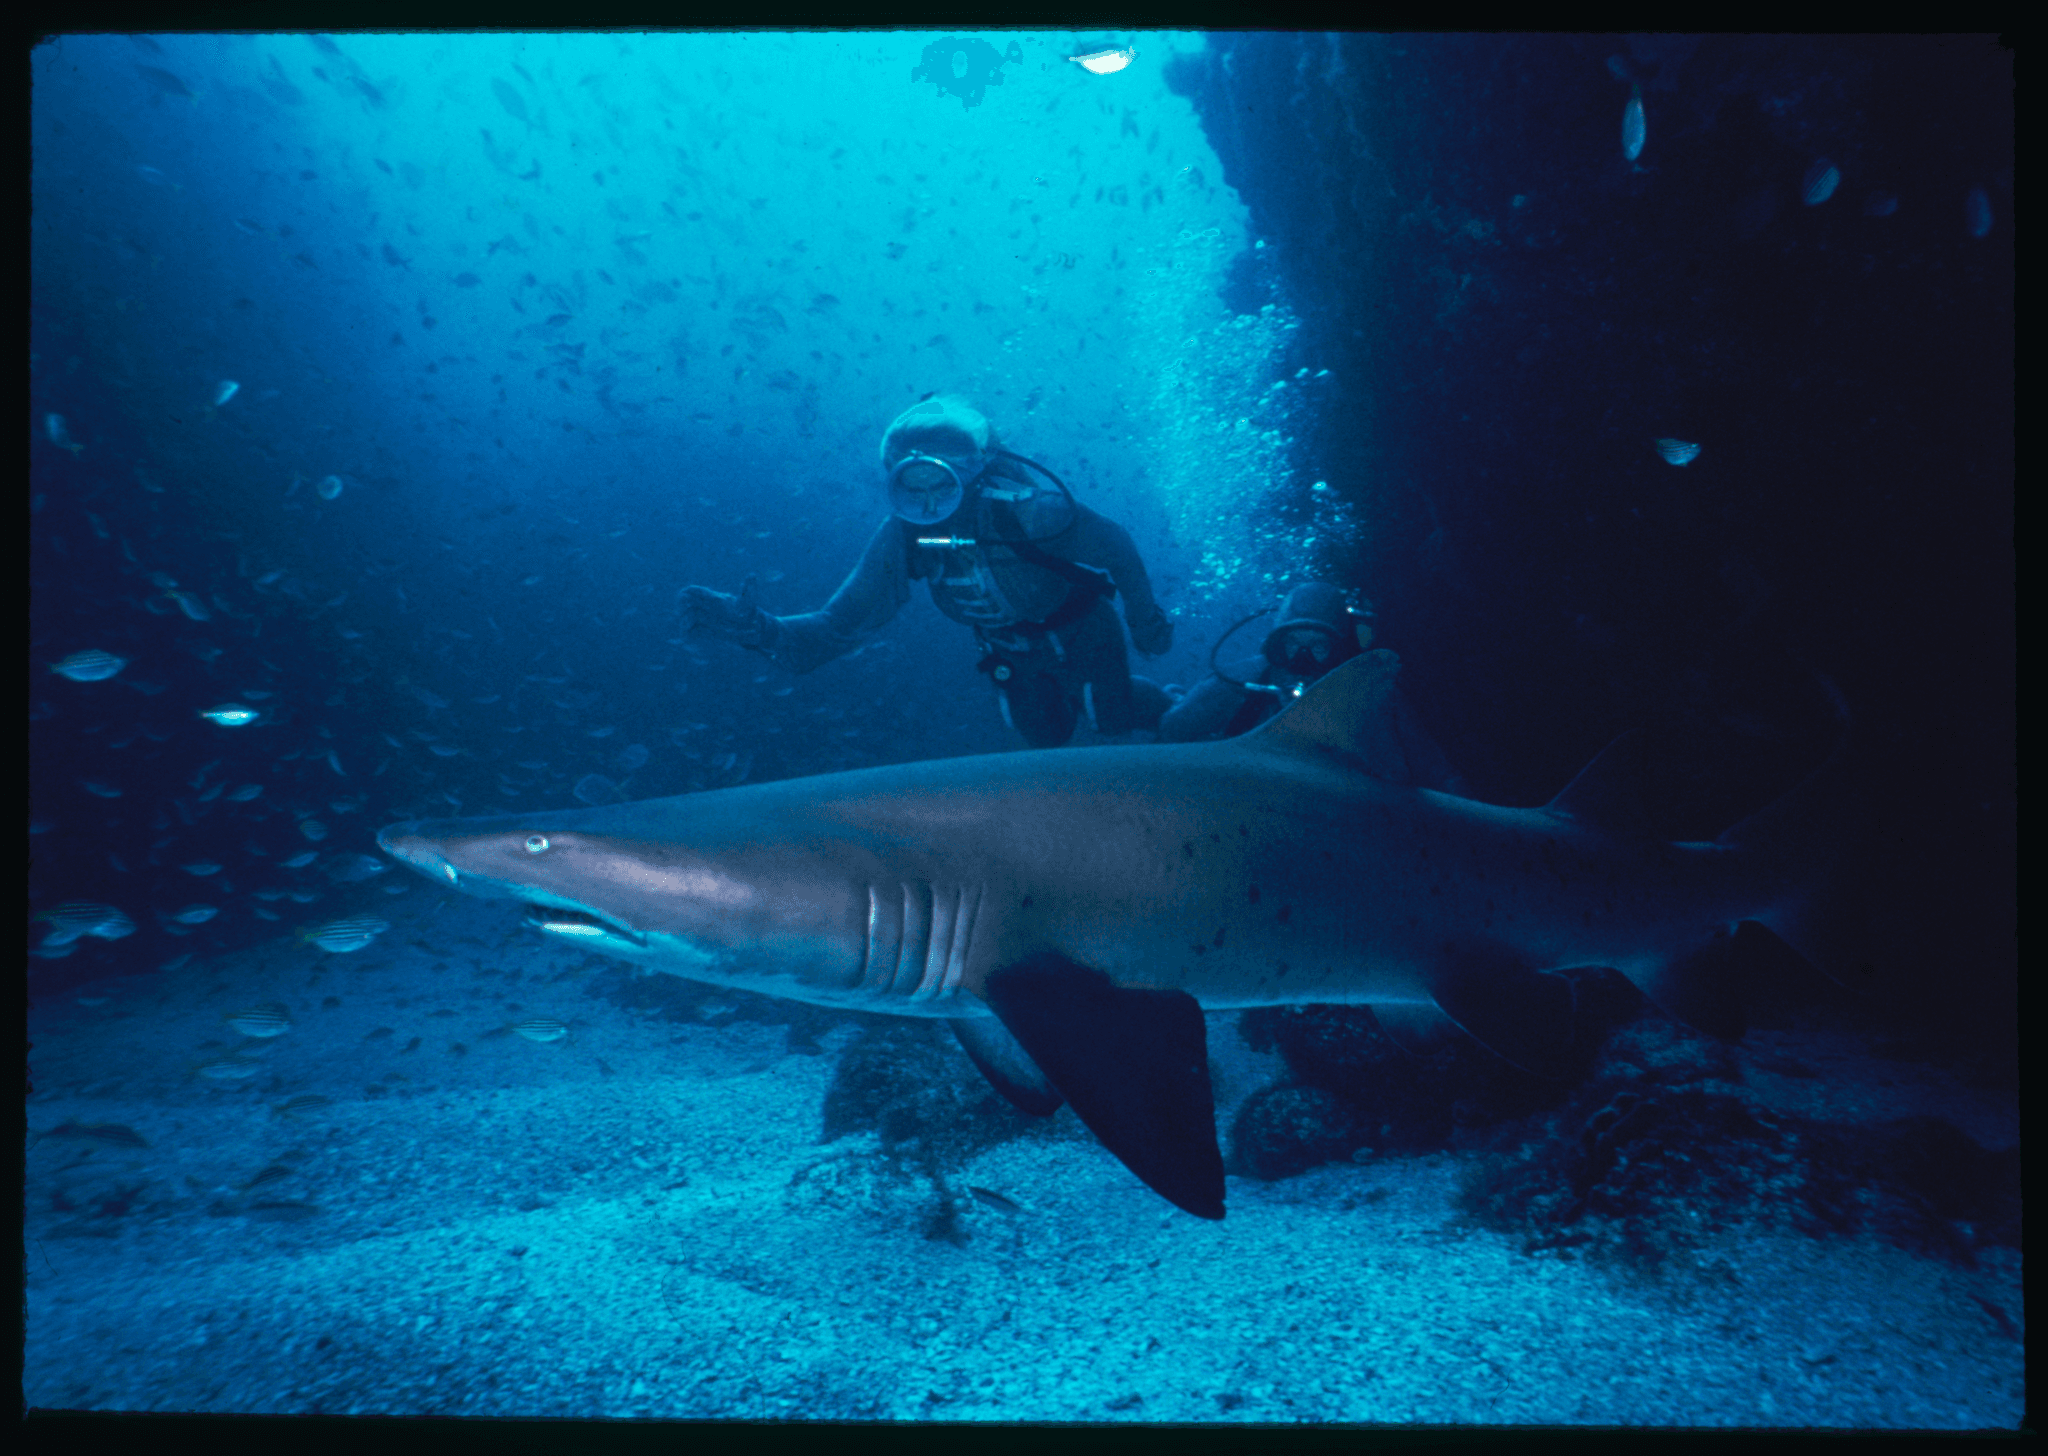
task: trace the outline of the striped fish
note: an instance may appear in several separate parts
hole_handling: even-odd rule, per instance
[[[1702,445],[1671,438],[1659,438],[1654,442],[1659,455],[1669,464],[1682,467],[1690,464],[1701,454]]]
[[[72,680],[81,682],[98,681],[113,677],[127,665],[127,660],[99,649],[88,649],[73,653],[51,666],[51,670]]]
[[[330,1106],[331,1099],[321,1094],[303,1094],[293,1097],[275,1107],[274,1114],[279,1117],[290,1119]]]
[[[332,953],[349,953],[369,946],[377,937],[391,928],[387,921],[372,916],[354,916],[338,919],[312,928],[301,928],[298,933],[300,940]]]
[[[254,1038],[270,1038],[283,1035],[294,1027],[286,1007],[276,1003],[267,1003],[262,1005],[224,1014],[223,1020],[242,1035]]]
[[[539,1043],[551,1043],[564,1039],[569,1033],[569,1027],[558,1020],[546,1017],[532,1017],[513,1025],[511,1029],[524,1038]]]
[[[1818,206],[1832,197],[1842,179],[1839,170],[1828,158],[1823,157],[1815,161],[1805,175],[1802,184],[1802,201],[1807,206]]]
[[[45,921],[52,927],[43,942],[44,947],[68,945],[86,935],[110,940],[134,933],[135,925],[123,912],[112,906],[88,902],[67,902],[33,917]]]

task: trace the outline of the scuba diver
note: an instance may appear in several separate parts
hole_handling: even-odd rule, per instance
[[[1372,646],[1374,613],[1369,602],[1361,609],[1348,608],[1343,593],[1331,584],[1310,581],[1291,589],[1275,614],[1278,620],[1256,652],[1224,669],[1216,660],[1226,640],[1265,612],[1242,619],[1220,637],[1210,657],[1212,671],[1161,717],[1157,734],[1164,743],[1235,737],[1266,721],[1334,667]],[[1466,787],[1397,687],[1395,701],[1397,730],[1414,785],[1463,796]]]
[[[939,611],[974,630],[982,669],[996,686],[1005,720],[1036,749],[1067,743],[1084,710],[1105,736],[1155,727],[1171,700],[1159,685],[1130,673],[1123,627],[1108,602],[1121,591],[1132,644],[1149,657],[1166,653],[1172,644],[1173,625],[1156,604],[1142,560],[1124,528],[1080,504],[1050,470],[1004,448],[986,418],[958,397],[934,394],[905,410],[886,430],[879,449],[892,512],[871,538],[858,564],[820,611],[777,618],[757,606],[752,575],[736,596],[693,585],[683,591],[689,624],[761,653],[791,672],[804,673],[848,652],[891,619],[911,597],[911,581],[924,580]]]

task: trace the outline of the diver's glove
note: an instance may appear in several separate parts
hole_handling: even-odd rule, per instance
[[[750,573],[745,579],[740,593],[735,596],[694,585],[684,587],[683,594],[687,630],[702,630],[742,646],[764,651],[772,649],[777,635],[777,621],[757,605],[755,598],[756,577]]]
[[[1150,656],[1160,656],[1169,651],[1172,645],[1174,632],[1172,620],[1157,608],[1147,620],[1129,623],[1131,641],[1140,653]]]

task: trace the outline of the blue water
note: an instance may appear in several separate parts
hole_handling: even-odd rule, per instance
[[[1190,1219],[1149,1193],[1072,1118],[1011,1114],[940,1030],[632,975],[374,857],[380,824],[630,799],[1015,747],[967,633],[918,597],[859,650],[801,678],[681,625],[680,589],[756,581],[771,613],[820,607],[887,512],[875,449],[888,420],[930,391],[959,393],[1135,540],[1178,638],[1143,674],[1191,685],[1220,633],[1308,574],[1371,588],[1474,779],[1543,785],[1656,693],[1706,703],[1695,637],[1761,672],[1740,635],[1774,585],[1692,521],[1764,522],[1794,581],[1830,582],[1863,498],[1797,532],[1737,492],[1804,502],[1808,458],[1776,426],[1742,448],[1790,472],[1731,483],[1739,407],[1706,411],[1699,464],[1670,471],[1651,442],[1672,424],[1626,424],[1630,468],[1599,464],[1664,305],[1613,280],[1692,276],[1686,208],[1648,241],[1615,242],[1623,198],[1707,197],[1687,147],[1740,172],[1746,113],[1703,80],[1685,92],[1697,129],[1653,86],[1642,165],[1622,172],[1620,65],[1591,39],[1571,65],[1399,96],[1343,59],[1405,64],[1407,42],[1240,36],[1220,62],[1201,36],[1143,33],[1128,67],[1096,76],[1070,60],[1128,34],[62,36],[33,51],[27,1404],[62,1409],[664,1419],[2008,1427],[2025,1411],[2016,1102],[2008,1087],[1913,1058],[1834,988],[1781,1006],[1730,1049],[1627,1003],[1583,1086],[1539,1088],[1479,1050],[1401,1061],[1354,1010],[1207,1018],[1230,1188],[1226,1223]],[[1925,687],[1891,623],[1967,598],[1939,576],[1839,608],[1871,628],[1843,685],[1889,743],[1883,683]],[[1699,244],[1716,267],[1808,266],[1833,289],[1877,264],[1782,241],[1766,211]],[[1654,474],[1675,525],[1661,538],[1599,535],[1600,492]],[[1764,317],[1806,347],[1833,334],[1699,286],[1701,357]],[[1512,257],[1462,201],[1479,169],[1427,160],[1439,144],[1517,173],[1486,207],[1528,223]],[[1487,143],[1508,80],[1600,118]],[[1940,227],[2006,247],[2011,177],[2002,173]],[[1715,698],[1717,721],[1804,771],[1798,739]],[[63,936],[49,912],[76,901],[118,909],[128,933]],[[1305,145],[1263,146],[1275,75]],[[126,661],[96,682],[52,670],[91,649]],[[1458,38],[1413,63],[1417,83],[1454,74]],[[1489,403],[1510,360],[1541,404]],[[1928,416],[1908,392],[1870,410],[1917,430]],[[1565,287],[1501,262],[1556,253]],[[1888,180],[1832,142],[1847,187]],[[1691,580],[1748,602],[1734,629]],[[1515,334],[1534,307],[1558,339]]]
[[[1181,643],[1151,674],[1191,683],[1214,630],[1317,562],[1313,479],[1289,428],[1315,390],[1284,307],[1217,296],[1229,260],[1255,242],[1186,101],[1165,92],[1158,62],[1199,37],[1148,37],[1140,65],[1099,77],[1068,61],[1089,37],[1016,33],[997,38],[1017,56],[980,95],[909,78],[931,36],[68,36],[36,51],[32,371],[35,909],[75,899],[119,904],[143,929],[122,943],[89,939],[38,977],[139,970],[277,932],[251,891],[325,887],[319,866],[280,872],[308,816],[332,828],[323,856],[371,850],[370,829],[399,816],[561,805],[594,772],[645,798],[701,787],[1012,746],[967,635],[917,600],[862,654],[797,680],[712,640],[683,641],[675,597],[686,582],[734,591],[752,573],[771,612],[820,607],[885,512],[874,449],[889,418],[931,390],[959,391],[1137,540]],[[118,678],[75,684],[45,666],[86,647],[130,659]],[[198,712],[244,699],[264,717],[247,729],[217,729]],[[196,933],[160,920],[196,899],[222,912]],[[223,781],[264,785],[253,803],[201,797]],[[203,886],[172,867],[196,861],[225,866]]]

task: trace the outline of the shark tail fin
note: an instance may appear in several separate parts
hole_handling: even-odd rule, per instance
[[[1868,844],[1869,804],[1841,696],[1825,682],[1845,730],[1823,764],[1785,795],[1722,834],[1716,842],[1755,857],[1763,871],[1780,890],[1770,904],[1751,916],[1834,982],[1845,985],[1871,961],[1864,918],[1854,896],[1862,847]]]

